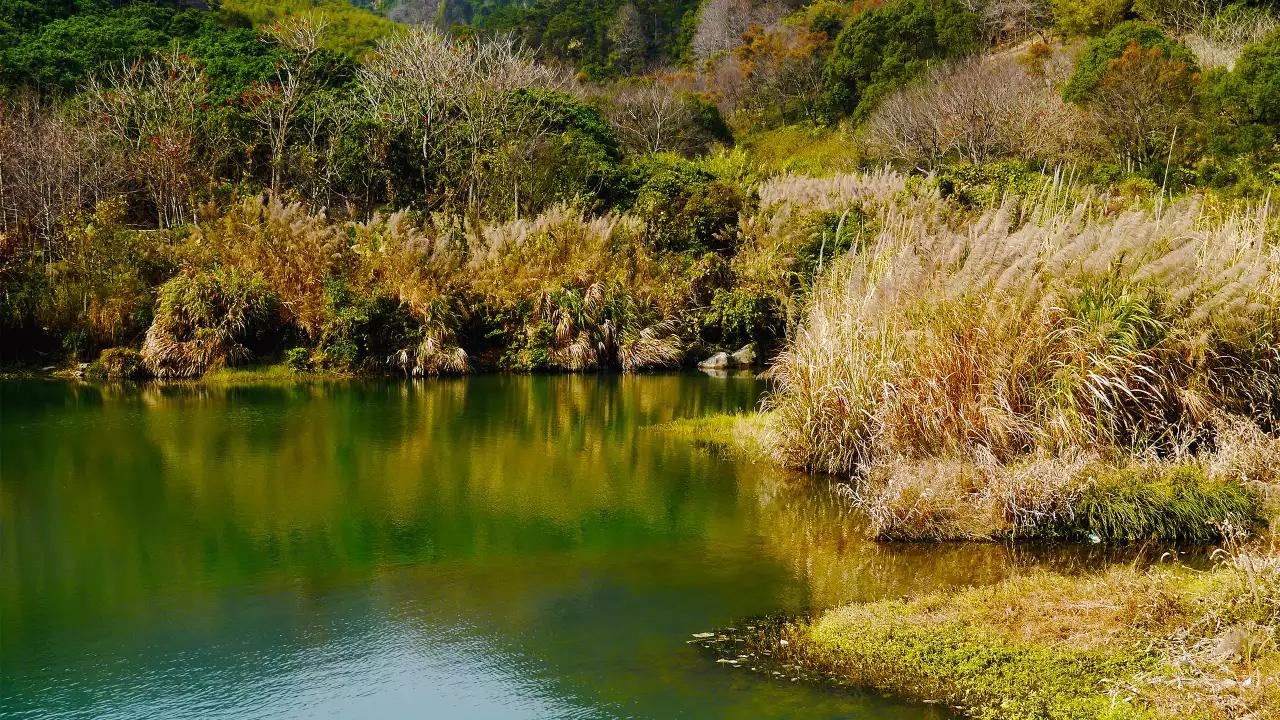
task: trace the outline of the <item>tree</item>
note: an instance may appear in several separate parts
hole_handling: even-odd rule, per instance
[[[313,92],[313,66],[327,27],[326,19],[307,16],[295,16],[271,26],[268,37],[285,51],[278,56],[275,72],[275,81],[271,83],[256,83],[243,97],[250,115],[266,135],[270,151],[270,187],[273,193],[279,193],[287,146],[298,109],[309,93]]]
[[[947,160],[957,159],[980,165],[1003,157],[1034,158],[1064,160],[1074,153],[1082,137],[1087,137],[1085,113],[1061,99],[1054,75],[1032,72],[1011,56],[979,59],[963,59],[935,69],[915,83],[892,94],[873,112],[866,125],[869,143],[890,158],[930,172]]]
[[[143,187],[155,210],[158,227],[171,227],[189,221],[193,180],[200,172],[196,154],[200,116],[207,94],[204,76],[191,59],[176,47],[161,56],[145,61],[138,60],[90,80],[83,96],[85,109],[91,119],[129,157],[133,180]]]
[[[1169,37],[1157,26],[1137,21],[1128,21],[1115,26],[1104,36],[1092,40],[1078,59],[1076,69],[1064,89],[1066,99],[1077,102],[1085,102],[1101,84],[1103,77],[1111,66],[1111,61],[1118,59],[1133,45],[1145,50],[1153,48],[1159,48],[1166,59],[1185,63],[1190,69],[1198,71],[1198,66],[1192,53],[1184,46]]]
[[[737,90],[737,109],[747,111],[760,118],[769,117],[785,120],[800,118],[815,119],[823,84],[823,66],[829,43],[825,33],[809,31],[782,24],[766,29],[755,25],[743,35],[741,44],[734,50],[731,61],[739,64],[738,73],[744,87]]]
[[[921,73],[931,60],[953,57],[968,53],[978,47],[977,17],[958,0],[898,0],[892,4],[872,9],[854,18],[838,37],[824,70],[824,101],[828,117],[832,119],[848,114],[864,118],[889,91]]]
[[[1053,0],[1053,13],[1054,23],[1059,32],[1068,37],[1096,35],[1111,28],[1121,22],[1130,8],[1132,0]]]
[[[1090,101],[1104,135],[1112,142],[1122,161],[1132,167],[1146,167],[1156,161],[1163,160],[1175,151],[1174,143],[1179,130],[1185,131],[1193,115],[1193,98],[1200,75],[1184,61],[1170,58],[1161,47],[1143,48],[1133,41],[1120,57],[1111,61]]]
[[[1052,25],[1053,17],[1052,7],[1049,0],[964,0],[966,8],[978,17],[979,28],[986,45],[1018,41],[1031,34],[1042,33]]]
[[[1236,91],[1254,121],[1267,125],[1280,131],[1280,30],[1275,30],[1261,41],[1246,47],[1237,63],[1233,74]]]
[[[611,89],[604,97],[606,115],[627,148],[636,153],[645,154],[671,151],[682,152],[690,150],[689,143],[694,140],[689,130],[695,120],[690,107],[680,93],[663,83],[652,81],[626,83]]]
[[[531,51],[510,35],[470,42],[452,39],[430,29],[414,29],[383,41],[373,59],[359,69],[359,82],[367,103],[366,112],[413,136],[421,154],[422,183],[438,196],[431,204],[446,207],[462,207],[474,217],[478,214],[491,190],[487,185],[500,175],[487,171],[511,162],[515,139],[539,132],[528,116],[511,112],[517,90],[554,89],[567,84],[553,69],[535,62]]]

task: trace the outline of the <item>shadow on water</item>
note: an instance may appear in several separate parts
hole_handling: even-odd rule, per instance
[[[995,545],[887,546],[869,543],[858,520],[829,487],[779,470],[708,453],[648,428],[671,419],[752,408],[765,386],[751,377],[670,376],[484,377],[404,383],[306,383],[240,387],[154,384],[94,386],[32,381],[0,382],[0,717],[263,717],[300,716],[555,717],[786,717],[941,718],[944,712],[855,693],[836,693],[734,672],[708,661],[685,642],[692,633],[754,616],[997,580],[1020,568],[1044,564],[1071,571],[1114,560],[1098,549],[1026,550]]]

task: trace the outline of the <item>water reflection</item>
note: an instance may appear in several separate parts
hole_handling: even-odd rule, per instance
[[[803,477],[706,453],[648,428],[673,418],[751,407],[763,388],[751,377],[489,377],[409,383],[324,383],[247,387],[0,383],[0,716],[200,717],[432,715],[479,717],[940,717],[939,712],[764,680],[705,663],[685,641],[689,634],[748,616],[997,579],[1019,566],[1039,562],[1076,563],[1082,558],[1029,555],[994,546],[873,546],[837,496]]]

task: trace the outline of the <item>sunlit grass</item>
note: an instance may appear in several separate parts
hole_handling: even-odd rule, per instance
[[[358,55],[362,54],[379,39],[393,32],[398,32],[401,26],[370,11],[352,6],[345,0],[224,0],[222,7],[227,10],[244,14],[258,27],[299,15],[313,15],[324,19],[326,27],[323,43],[328,48]]]
[[[740,145],[745,148],[758,172],[765,174],[790,173],[821,175],[858,170],[865,157],[856,142],[845,130],[838,128],[820,128],[803,125],[790,125],[768,130],[761,130],[739,138]]]

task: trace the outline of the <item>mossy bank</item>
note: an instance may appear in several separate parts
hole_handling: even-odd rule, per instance
[[[824,612],[812,619],[751,626],[754,633],[745,644],[733,643],[733,653],[717,652],[726,663],[779,676],[867,687],[920,701],[945,703],[967,716],[992,720],[1034,720],[1270,718],[1280,713],[1280,652],[1275,644],[1280,621],[1280,565],[1273,555],[1242,553],[1219,556],[1214,568],[1201,570],[1167,564],[1144,569],[1121,565],[1100,573],[1075,576],[1035,571],[991,586],[849,605]]]

